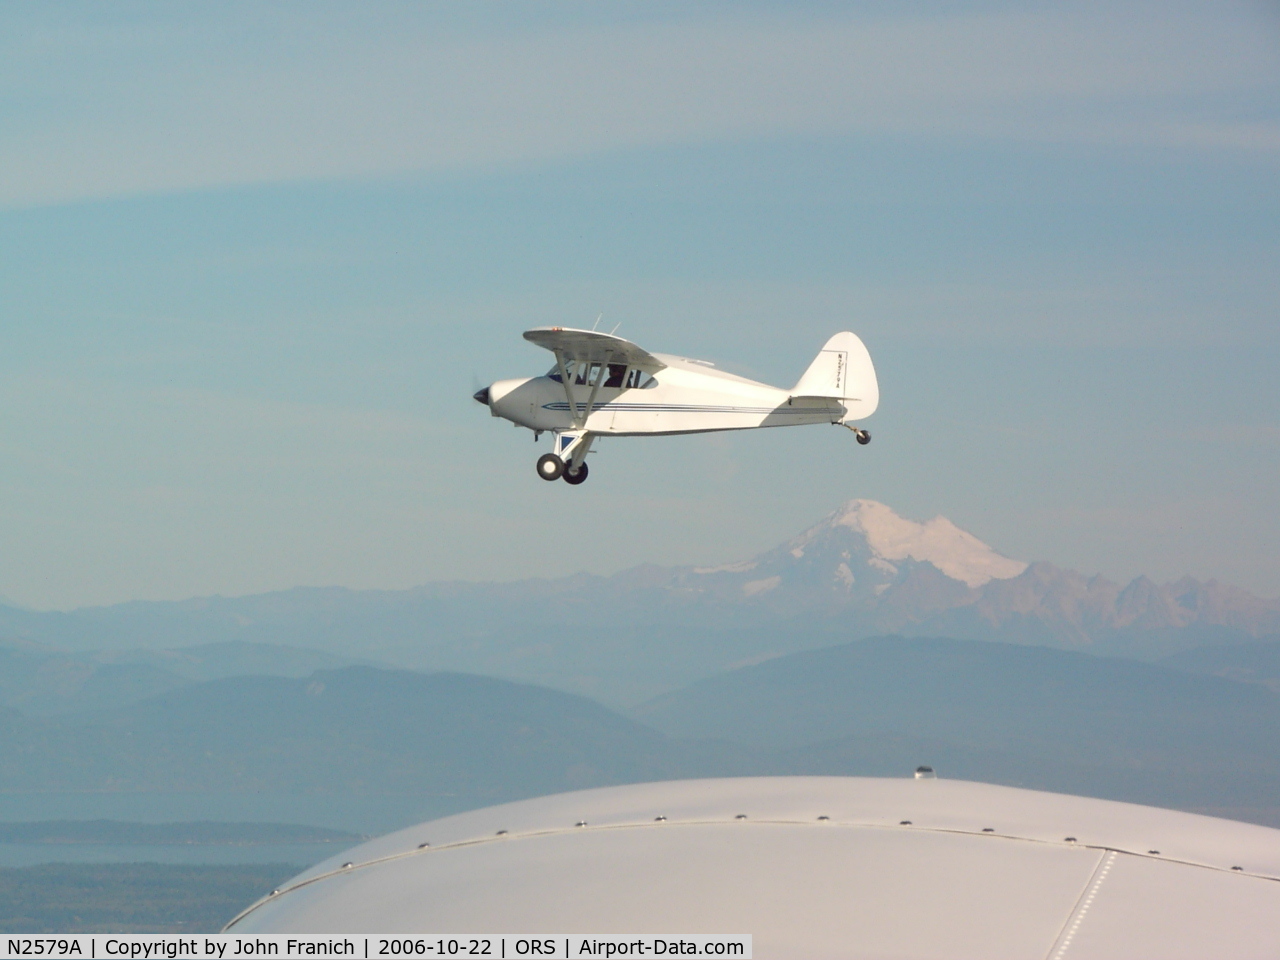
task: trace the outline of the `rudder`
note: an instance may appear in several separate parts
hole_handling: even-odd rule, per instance
[[[840,400],[846,408],[845,420],[855,420],[870,416],[878,405],[879,395],[877,378],[869,353],[859,337],[846,330],[831,337],[791,391],[792,396],[820,397]]]

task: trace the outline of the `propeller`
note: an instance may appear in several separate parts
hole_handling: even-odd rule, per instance
[[[474,400],[483,405],[488,406],[490,401],[489,387],[482,385],[477,374],[473,371],[471,378],[473,391],[472,395]]]

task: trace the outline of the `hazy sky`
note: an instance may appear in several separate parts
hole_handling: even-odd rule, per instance
[[[986,3],[869,4],[32,4],[0,3],[0,596],[37,608],[267,590],[303,584],[398,588],[427,581],[611,572],[638,563],[724,563],[771,546],[853,497],[875,498],[918,520],[942,513],[1009,555],[1120,577],[1217,577],[1270,597],[1280,594],[1280,9],[1266,3]],[[600,442],[582,488],[538,480],[531,434],[489,417],[469,396],[481,382],[544,371],[549,356],[519,338],[533,324],[590,325],[597,315],[648,349],[713,359],[735,371],[789,387],[830,333],[852,328],[871,348],[883,395],[869,448],[830,427]]]

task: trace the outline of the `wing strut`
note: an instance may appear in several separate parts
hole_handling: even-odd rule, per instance
[[[572,421],[576,426],[578,422],[577,406],[572,390],[572,385],[568,375],[562,350],[558,349],[554,351],[557,363],[558,371],[565,391],[571,414]]]
[[[598,372],[591,389],[581,421],[577,421],[575,413],[575,426],[584,427],[592,411],[600,388],[607,375],[609,361],[611,360],[612,354],[606,353],[598,368]]]

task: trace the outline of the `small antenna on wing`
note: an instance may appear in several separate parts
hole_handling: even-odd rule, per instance
[[[600,313],[597,318],[597,319],[593,325],[592,329],[594,332],[597,328],[599,323],[603,316],[603,313]]]

